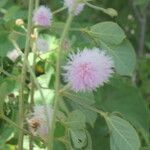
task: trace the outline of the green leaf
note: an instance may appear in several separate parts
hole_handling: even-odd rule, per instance
[[[0,133],[0,146],[1,150],[7,149],[6,150],[8,149],[9,150],[8,148],[8,144],[7,141],[12,137],[14,132],[14,128],[10,127],[10,125],[6,125],[6,123],[3,127],[2,123],[1,121],[1,126],[0,131],[1,135]]]
[[[7,95],[13,92],[16,92],[18,89],[18,85],[16,81],[17,80],[14,80],[10,78],[6,78],[3,80],[1,80],[0,86],[0,90],[2,93],[0,95],[1,104],[2,104],[2,100],[4,100],[6,96]]]
[[[77,93],[71,92],[72,95],[76,97],[73,98],[77,98],[81,101],[87,104],[91,105],[95,103],[93,92],[83,92],[85,93],[79,92]]]
[[[37,79],[39,83],[42,87],[48,88],[49,87],[49,83],[51,79],[51,77],[54,72],[55,71],[51,68],[50,67],[49,71],[44,74],[39,76]]]
[[[61,34],[65,25],[65,23],[63,22],[55,22],[57,21],[53,22],[51,27],[51,31],[59,35]]]
[[[54,141],[54,150],[66,150],[65,145],[59,141]],[[41,149],[40,148],[40,150],[41,150]]]
[[[92,140],[93,150],[110,150],[110,146],[109,133],[110,135],[108,128],[108,127],[104,118],[100,116],[99,116],[96,121],[93,129],[90,129],[90,134],[92,138]]]
[[[65,132],[65,127],[59,122],[56,123],[56,128],[54,134],[55,137],[60,137],[64,136]]]
[[[148,147],[142,147],[141,150],[150,150],[150,146]]]
[[[7,55],[8,51],[9,51],[13,50],[13,46],[10,42],[8,38],[9,34],[8,36],[8,33],[4,32],[0,32],[0,57],[5,57]]]
[[[70,113],[68,108],[64,100],[65,99],[60,98],[59,100],[59,104],[57,105],[59,105],[59,109],[63,112],[67,114],[69,114]]]
[[[4,7],[7,3],[8,1],[8,0],[1,0],[0,3],[0,8]]]
[[[104,22],[95,25],[91,27],[91,31],[88,32],[90,36],[96,40],[96,42],[98,42],[101,48],[104,50],[113,58],[115,67],[117,73],[121,75],[132,75],[133,71],[134,71],[136,62],[136,58],[134,50],[132,46],[129,41],[125,40],[124,40],[126,36],[125,36],[124,32],[116,23],[110,22]]]
[[[7,12],[4,16],[4,20],[6,21],[15,20],[21,18],[23,19],[27,19],[27,10],[23,10],[23,9],[16,5],[14,5],[10,7]]]
[[[53,100],[54,96],[54,91],[49,89],[42,89],[43,94],[47,104],[51,104]],[[43,104],[44,101],[42,97],[41,98],[41,94],[38,89],[37,91],[36,89],[34,96],[34,100],[36,104]]]
[[[87,133],[87,144],[84,150],[92,150],[92,139],[90,134],[87,130],[86,135]]]
[[[101,41],[107,44],[113,45],[117,45],[121,43],[125,37],[126,37],[124,31],[118,26],[119,25],[113,22],[101,22],[103,23],[99,23],[91,27],[91,31],[90,34],[94,36],[97,40],[101,42]]]
[[[147,140],[148,142],[149,130],[149,121],[150,121],[149,117],[150,113],[147,106],[140,93],[138,89],[122,81],[121,78],[115,78],[111,80],[110,85],[107,85],[100,89],[99,88],[95,94],[95,97],[97,102],[97,106],[107,112],[117,112],[123,115],[123,117],[130,121],[142,134],[146,141]]]
[[[111,150],[139,150],[141,145],[140,142],[140,140],[136,131],[129,122],[119,117],[114,115],[111,115],[107,117],[106,120],[107,123],[111,133],[110,138],[110,146]]]
[[[15,82],[17,81],[11,78],[7,78],[6,77],[5,82],[7,85],[7,91],[6,89],[7,93],[8,94],[12,92],[16,92],[19,88],[19,86],[18,82]]]
[[[113,58],[115,67],[117,73],[121,75],[132,75],[135,68],[136,62],[136,58],[134,50],[132,46],[129,41],[125,40],[119,45],[117,46],[111,46],[104,44],[106,43],[101,42],[101,48],[107,51],[108,54]]]
[[[92,92],[80,93],[81,92],[77,93],[70,92],[70,94],[73,96],[70,96],[70,100],[71,99],[74,101],[78,101],[85,104],[92,105],[95,103],[94,96]],[[85,108],[87,107],[84,107],[78,104],[79,103],[71,102],[71,104],[74,109],[78,109],[83,112],[86,117],[86,122],[88,123],[93,127],[97,117],[97,113],[94,112],[88,109]]]
[[[134,0],[133,3],[135,5],[141,5],[139,6],[144,5],[148,4],[149,0]]]
[[[69,115],[67,120],[66,123],[67,124],[69,128],[76,129],[84,129],[86,125],[85,126],[86,120],[85,116],[80,110],[76,110],[72,112],[71,111],[70,115]]]
[[[1,90],[0,99],[0,115],[3,114],[3,105],[7,92],[6,93],[7,85],[6,83],[2,83],[0,86],[0,92]]]
[[[85,130],[70,130],[70,134],[73,145],[73,147],[77,148],[78,149],[85,147],[85,146],[87,143],[87,136]]]

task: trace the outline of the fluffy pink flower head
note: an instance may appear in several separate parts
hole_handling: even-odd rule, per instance
[[[33,20],[34,24],[45,27],[50,26],[52,21],[52,14],[50,9],[44,6],[40,6],[36,11],[35,9],[33,16]]]
[[[76,4],[76,8],[74,12],[74,15],[78,15],[83,9],[85,4],[83,3],[79,3],[78,0],[64,0],[64,4],[68,9],[69,12],[72,12]]]
[[[76,54],[72,54],[70,55],[68,63],[64,67],[65,72],[67,72],[64,75],[65,81],[69,83],[72,89],[73,90],[77,92],[82,92],[94,90],[98,87],[103,85],[104,83],[108,82],[113,72],[113,62],[111,58],[105,54],[105,52],[97,48],[89,49],[85,48],[83,51],[79,52]]]

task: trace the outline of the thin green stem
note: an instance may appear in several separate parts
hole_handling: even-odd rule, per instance
[[[85,4],[91,8],[93,8],[93,9],[101,11],[106,14],[112,17],[116,17],[118,14],[118,13],[115,9],[111,8],[107,8],[107,9],[97,6],[90,4],[92,3],[85,2]]]
[[[34,83],[38,89],[40,93],[41,97],[42,98],[45,109],[45,111],[44,109],[46,117],[47,121],[48,126],[49,124],[48,112],[46,108],[47,108],[46,100],[42,90],[41,87],[41,86],[36,78],[35,74],[32,69],[32,68],[27,60],[26,63],[29,73],[30,71],[30,75],[31,75],[34,82]]]
[[[101,7],[96,6],[87,2],[85,2],[86,5],[92,8],[100,11],[105,12],[106,9],[105,9]]]
[[[69,30],[73,17],[72,13],[70,13],[67,20],[66,24],[61,37],[60,40],[59,47],[57,53],[57,58],[56,71],[56,75],[55,90],[54,108],[53,117],[51,125],[51,129],[50,127],[49,132],[50,130],[49,135],[49,141],[50,141],[48,145],[48,150],[53,150],[54,135],[55,125],[56,119],[56,115],[58,108],[59,97],[60,83],[60,70],[61,56],[62,46],[64,42],[66,36]]]
[[[23,128],[20,128],[20,126],[14,122],[9,118],[6,116],[2,114],[0,114],[0,119],[2,119],[8,123],[10,125],[17,129],[21,130],[21,131],[25,133],[23,134],[27,134],[31,136],[32,136],[32,137],[37,139],[38,137],[43,143],[47,144],[47,142],[43,139],[41,137],[33,135],[31,132]],[[62,139],[64,138],[57,138],[55,139],[64,143],[66,143],[68,142]]]
[[[7,76],[14,79],[15,81],[17,78],[17,77],[13,75],[12,75],[6,71],[2,68],[0,68],[0,73],[2,73]]]
[[[31,95],[30,104],[30,111],[34,111],[31,109],[33,109],[34,101],[35,87],[34,79],[33,81],[31,76],[31,88],[30,97]],[[33,67],[32,65],[33,72],[34,72],[36,60],[36,42],[34,42],[32,47],[33,55]],[[33,150],[33,137],[31,136],[29,136],[29,150]],[[34,30],[34,34],[37,40],[38,35],[38,31],[36,27]],[[35,0],[35,8],[36,10],[39,6],[39,0]]]
[[[41,97],[43,101],[43,103],[45,107],[46,108],[47,107],[46,104],[46,100],[44,96],[43,92],[41,88],[42,88],[37,79],[36,78],[35,74],[32,67],[30,65],[28,61],[28,58],[25,62],[28,70],[29,71],[32,78],[34,82],[34,83],[38,89],[40,93]],[[22,57],[24,57],[24,54],[21,50],[16,42],[15,43],[14,45],[15,47]],[[46,110],[45,108],[45,112],[47,119],[46,117],[47,120],[47,124],[48,122],[48,115],[47,108]]]
[[[8,124],[14,127],[15,127],[15,128],[20,130],[26,134],[27,134],[33,137],[33,138],[37,138],[37,136],[33,135],[32,133],[27,130],[23,128],[19,128],[21,127],[6,116],[5,115],[1,115],[0,118],[7,122]],[[44,141],[45,140],[40,137],[38,137],[39,139],[44,142]]]
[[[15,34],[23,36],[26,36],[26,34],[24,34],[24,33],[13,30],[13,31],[10,32],[10,31],[7,33],[12,33],[13,32]]]
[[[105,118],[106,118],[107,114],[107,112],[105,112],[94,107],[82,102],[81,98],[73,94],[67,93],[69,92],[65,92],[61,94],[64,94],[62,95],[68,98],[74,102],[77,103],[82,106],[90,110],[99,114]],[[77,100],[74,100],[75,99]]]
[[[29,135],[33,136],[32,133],[27,130],[23,128],[22,128],[14,122],[7,117],[3,115],[1,118],[11,125],[18,129],[26,134],[30,134]]]
[[[56,10],[53,12],[51,13],[54,15],[66,9],[68,7],[63,6],[65,7],[62,7],[57,10]]]
[[[30,37],[32,30],[32,16],[33,8],[34,0],[30,0],[29,3],[28,19],[28,27],[26,41],[24,56],[24,60],[22,69],[21,78],[20,94],[19,95],[19,124],[20,128],[23,128],[23,124],[24,112],[24,95],[25,81],[27,68],[26,66],[26,62],[28,58],[28,55],[30,47]],[[24,134],[23,131],[20,130],[19,132],[18,141],[19,139],[18,144],[18,150],[22,150],[23,148],[23,138]]]

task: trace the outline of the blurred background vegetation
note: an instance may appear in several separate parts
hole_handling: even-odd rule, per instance
[[[88,7],[81,13],[79,17],[75,18],[73,26],[78,27],[84,27],[88,28],[89,26],[97,23],[103,21],[113,21],[118,23],[124,30],[127,36],[130,40],[134,47],[137,55],[137,64],[136,69],[132,78],[132,85],[136,86],[141,93],[144,98],[144,100],[150,109],[150,27],[150,5],[149,0],[102,0],[94,0],[91,2],[95,5],[100,6],[106,8],[115,8],[118,12],[118,16],[114,18],[109,17],[101,12]],[[20,31],[20,30],[15,24],[16,19],[21,18],[26,22],[27,20],[27,12],[28,0],[0,0],[0,60],[4,62],[3,64],[8,73],[11,73],[12,71],[17,74],[15,68],[12,67],[16,65],[5,57],[8,51],[12,50],[12,45],[10,41],[14,39],[18,42],[20,47],[23,48],[25,39],[24,37],[21,37],[13,30]],[[103,150],[109,150],[109,144],[107,139],[109,134],[106,131],[105,126],[101,123],[100,127],[98,122],[103,122],[103,118],[96,121],[95,128],[91,130],[93,145],[93,150],[99,150],[99,146]],[[16,138],[11,139],[11,133],[16,129],[9,128],[9,126],[3,124],[0,119],[0,150],[7,150],[8,148],[4,143],[16,144]],[[63,6],[63,0],[41,0],[40,3],[44,5],[48,5],[52,11],[54,11]],[[81,33],[74,33],[71,37],[71,42],[75,42],[76,34],[80,35],[81,40],[74,44],[75,47],[82,47],[91,46],[88,42],[83,39],[84,35]],[[15,118],[17,112],[10,113],[16,106],[13,102],[6,106],[6,114],[12,118]],[[59,22],[67,20],[66,19],[67,10],[63,12],[65,13],[60,13],[55,16],[55,21]],[[9,81],[9,90],[15,90],[14,86],[18,86],[13,81]],[[96,138],[99,134],[103,134],[103,138],[99,139]],[[0,83],[3,79],[3,76],[4,75],[0,74]],[[57,37],[57,33],[53,34]],[[13,99],[13,97],[9,96]],[[130,100],[132,101],[132,97]],[[9,148],[11,149],[11,145]]]

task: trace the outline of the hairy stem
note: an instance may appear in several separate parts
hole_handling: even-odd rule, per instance
[[[28,134],[32,136],[33,136],[32,133],[25,129],[20,127],[21,126],[19,126],[14,122],[10,119],[4,115],[2,115],[2,119],[4,120],[12,126],[18,129],[23,132],[23,133]]]
[[[35,89],[35,85],[34,80],[33,81],[31,76],[31,91],[30,96],[31,94],[30,105],[30,110],[32,111],[34,103],[34,95],[35,91],[34,93]],[[36,54],[36,42],[34,42],[33,45],[32,49],[33,53],[33,64],[32,69],[33,67],[33,71],[34,73],[35,66],[36,56],[35,52]],[[31,136],[29,136],[29,150],[33,150],[33,137]],[[36,27],[34,30],[34,35],[36,38],[37,40],[38,35],[38,31]],[[36,10],[39,6],[39,0],[35,0],[35,8]]]
[[[96,6],[94,5],[85,1],[85,4],[89,7],[102,12],[112,17],[116,17],[118,14],[118,13],[115,9],[111,8],[108,9],[110,9],[114,12],[109,13],[111,12],[107,11],[109,10],[98,6]]]
[[[64,7],[59,8],[59,9],[54,11],[52,14],[54,15],[66,9],[65,5]]]
[[[30,65],[28,61],[28,58],[27,61],[25,61],[27,68],[32,78],[32,81],[34,81],[34,84],[38,89],[40,93],[41,97],[43,101],[43,106],[44,104],[45,108],[47,107],[46,102],[46,100],[44,96],[43,92],[41,88],[41,86],[36,78],[36,76],[34,72],[32,67]],[[24,56],[24,54],[19,47],[17,43],[14,45],[14,46],[20,54],[23,58]],[[45,109],[45,113],[47,117],[47,122],[48,120],[48,114],[47,109]]]
[[[107,114],[107,112],[105,112],[94,107],[82,102],[83,100],[79,97],[73,94],[71,94],[67,92],[63,92],[62,94],[64,94],[62,95],[66,97],[70,99],[68,100],[71,100],[76,103],[77,103],[85,108],[90,110],[99,114],[105,118],[106,118]],[[74,100],[75,99],[77,100]]]
[[[4,115],[2,115],[0,116],[1,118],[2,119],[8,123],[10,125],[16,128],[17,129],[21,130],[21,131],[25,133],[23,134],[27,134],[33,137],[33,138],[37,138],[37,136],[33,135],[32,133],[25,129],[24,128],[20,128],[20,126],[11,120],[11,119]],[[38,137],[41,141],[45,142],[44,139],[43,139],[40,137]]]
[[[30,47],[30,37],[32,30],[32,19],[33,5],[33,1],[35,0],[30,0],[29,3],[28,19],[28,27],[26,41],[24,56],[24,60],[22,69],[21,78],[20,92],[19,97],[19,124],[20,128],[23,128],[23,124],[24,112],[24,95],[25,81],[27,69],[26,64],[27,58],[28,60],[28,55]],[[19,132],[18,141],[19,139],[18,144],[18,150],[22,150],[23,148],[23,138],[24,134],[23,131],[20,130]]]
[[[54,135],[55,125],[56,119],[56,115],[58,108],[59,97],[60,81],[60,71],[61,55],[62,45],[63,45],[65,38],[69,30],[73,17],[72,13],[70,13],[67,20],[66,24],[61,37],[60,40],[59,46],[57,50],[57,58],[56,71],[56,75],[55,90],[54,108],[53,117],[51,125],[51,129],[49,129],[50,133],[49,131],[49,139],[48,150],[53,150]]]

